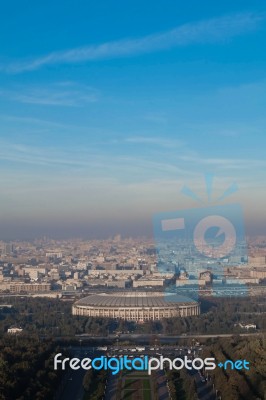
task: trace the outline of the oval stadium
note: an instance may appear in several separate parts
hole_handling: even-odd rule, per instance
[[[197,302],[188,298],[175,295],[177,294],[158,292],[113,292],[111,293],[106,293],[94,294],[81,299],[73,304],[72,309],[72,314],[81,316],[98,317],[120,319],[129,320],[139,322],[149,320],[159,320],[164,318],[181,317],[200,315],[200,308]]]

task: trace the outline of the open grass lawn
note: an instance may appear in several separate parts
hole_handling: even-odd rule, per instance
[[[127,388],[134,386],[138,386],[136,387],[140,386],[139,384],[139,380],[134,378],[126,378],[125,380],[124,389],[129,389]]]
[[[144,379],[142,380],[143,390],[149,390],[151,389],[150,380],[148,379]]]
[[[125,389],[123,393],[124,393],[123,397],[121,398],[124,400],[142,400],[144,399],[143,394],[141,390],[129,389]]]
[[[125,376],[129,376],[133,378],[133,377],[136,378],[141,378],[146,377],[148,376],[147,371],[136,371],[124,370],[122,373],[123,378]]]
[[[152,399],[151,392],[149,391],[144,391],[143,394],[143,400],[151,400]]]
[[[122,389],[123,395],[123,400],[150,400],[152,399],[151,390],[151,386],[149,377],[147,377],[147,375],[134,374],[134,373],[127,376],[125,377],[124,384]]]
[[[135,396],[135,391],[133,390],[128,390],[124,391],[124,393],[123,400],[134,400]]]

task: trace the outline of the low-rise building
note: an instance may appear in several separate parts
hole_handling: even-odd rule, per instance
[[[143,278],[139,278],[141,279],[135,280],[133,282],[133,288],[142,287],[147,287],[151,286],[152,287],[154,286],[159,287],[157,286],[163,287],[164,285],[165,279],[155,279],[151,278],[147,279]]]
[[[24,330],[23,329],[19,327],[10,327],[9,329],[8,327],[7,333],[11,334],[15,334],[20,333]]]

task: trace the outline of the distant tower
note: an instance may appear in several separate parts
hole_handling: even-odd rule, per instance
[[[121,240],[121,236],[122,235],[119,234],[115,235],[113,240],[116,242],[120,242]]]
[[[13,254],[14,249],[14,245],[11,243],[7,243],[4,245],[3,254],[4,255],[8,256]]]

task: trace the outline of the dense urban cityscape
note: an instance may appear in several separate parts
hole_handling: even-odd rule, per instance
[[[50,297],[60,297],[70,295],[78,296],[92,289],[103,288],[136,289],[143,288],[147,290],[162,289],[175,285],[179,290],[196,282],[201,296],[214,296],[222,291],[224,295],[232,293],[238,286],[242,291],[244,286],[248,288],[248,295],[259,295],[264,293],[266,274],[266,243],[263,237],[249,240],[248,253],[249,251],[248,262],[231,263],[229,258],[221,276],[215,276],[206,260],[206,266],[199,266],[197,279],[191,279],[184,265],[180,262],[171,267],[171,271],[161,271],[157,263],[157,252],[152,240],[142,238],[136,239],[122,239],[119,234],[113,238],[106,240],[87,240],[77,239],[60,241],[45,238],[29,242],[21,242],[17,241],[6,243],[0,242],[1,253],[0,264],[0,291],[8,293],[28,293]],[[195,262],[192,256],[189,264]]]
[[[262,340],[266,327],[265,313],[266,271],[266,237],[248,238],[248,259],[237,265],[229,259],[222,275],[218,277],[207,262],[205,270],[200,263],[197,287],[195,291],[195,275],[191,281],[182,261],[168,272],[159,270],[157,250],[152,240],[145,238],[124,238],[118,235],[107,240],[54,240],[46,237],[29,242],[23,241],[1,242],[0,275],[0,329],[4,359],[11,356],[5,343],[7,339],[15,348],[35,346],[41,340],[45,351],[52,355],[56,348],[77,357],[86,355],[92,357],[104,355],[111,357],[137,357],[140,361],[144,356],[167,357],[175,355],[184,359],[192,360],[204,354],[209,355],[212,351],[218,360],[222,358],[221,347],[233,353],[233,343],[238,336],[239,346],[243,346],[247,340],[255,340],[263,358],[265,349]],[[194,369],[192,373],[176,372],[170,370],[153,372],[150,377],[140,372],[128,372],[128,376],[124,377],[124,371],[113,377],[111,372],[101,371],[99,375],[89,372],[57,371],[47,388],[38,390],[31,384],[31,395],[41,399],[52,391],[55,399],[125,399],[135,391],[142,398],[172,398],[176,396],[186,399],[222,399],[225,391],[222,387],[223,378],[217,371],[208,373],[203,369],[198,372]],[[236,389],[229,391],[226,399],[238,398],[245,388],[250,399],[259,397],[265,389],[262,383],[256,390],[251,376],[248,390],[242,380],[235,384]],[[21,383],[15,381],[12,389],[6,386],[3,399],[10,398],[22,390]],[[92,384],[93,380],[98,382],[95,388]],[[133,380],[138,382],[131,387]]]

